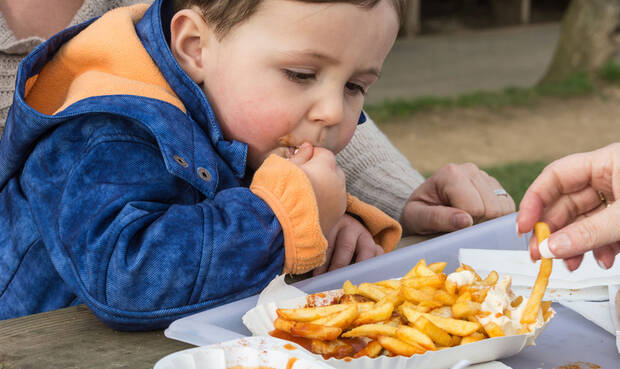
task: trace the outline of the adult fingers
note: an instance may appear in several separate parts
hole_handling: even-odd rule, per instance
[[[620,229],[617,225],[620,221],[620,204],[616,203],[611,206],[595,213],[590,216],[584,217],[551,234],[548,240],[549,251],[556,257],[561,258],[566,258],[582,254],[588,251],[616,242],[620,239]]]
[[[604,148],[590,152],[570,155],[555,161],[546,167],[530,186],[521,200],[517,218],[518,232],[523,233],[531,231],[534,225],[540,218],[545,208],[549,207],[557,201],[561,196],[579,191],[586,187],[590,186],[607,194],[613,193],[612,189],[614,161],[620,152],[620,145],[614,143]]]
[[[586,215],[600,207],[601,201],[597,192],[591,187],[587,187],[579,191],[569,194],[561,196],[558,200],[547,209],[541,219],[548,224],[552,230],[559,229],[576,220],[581,216]]]
[[[594,256],[598,263],[600,267],[604,269],[608,269],[612,267],[614,263],[616,255],[620,252],[620,242],[616,242],[611,244],[598,248],[593,251]]]
[[[575,256],[564,259],[564,262],[566,266],[569,271],[573,271],[577,269],[580,265],[581,264],[583,259],[583,255],[577,255],[579,256]]]
[[[464,228],[473,225],[473,218],[466,212],[456,208],[445,206],[430,204],[420,201],[411,201],[406,204],[403,214],[404,227],[408,230],[407,234],[431,234],[441,232],[449,232]]]
[[[490,176],[485,172],[480,170],[474,165],[470,172],[472,172],[470,180],[478,192],[483,204],[483,208],[479,210],[479,213],[470,213],[473,217],[475,222],[499,217],[499,216],[514,212],[515,208],[514,201],[511,196],[504,191],[501,185],[496,179]],[[503,191],[499,193],[495,191]]]

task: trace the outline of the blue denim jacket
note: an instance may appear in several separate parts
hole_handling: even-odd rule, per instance
[[[270,207],[244,185],[246,144],[225,140],[202,90],[178,67],[168,47],[162,24],[169,24],[169,2],[158,0],[136,25],[136,32],[144,47],[187,110],[183,111],[168,103],[143,96],[117,95],[90,97],[76,102],[54,115],[45,115],[31,108],[24,99],[28,78],[38,74],[58,49],[91,22],[65,30],[37,48],[22,63],[19,70],[15,98],[0,145],[0,320],[84,303],[104,322],[117,329],[130,330],[161,328],[180,317],[257,293],[282,270],[284,261],[282,228]]]

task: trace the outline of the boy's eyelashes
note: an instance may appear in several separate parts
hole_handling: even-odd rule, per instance
[[[316,79],[316,74],[311,72],[307,72],[297,71],[289,69],[284,69],[283,71],[288,79],[294,82],[303,83]],[[345,85],[346,89],[355,94],[359,93],[366,96],[367,90],[360,84],[351,82],[347,82]]]

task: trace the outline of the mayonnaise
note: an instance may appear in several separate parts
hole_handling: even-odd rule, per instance
[[[457,285],[457,287],[460,287],[464,285],[468,285],[473,284],[475,280],[476,280],[475,275],[472,271],[464,270],[459,272],[454,272],[448,275],[447,280],[449,280]]]

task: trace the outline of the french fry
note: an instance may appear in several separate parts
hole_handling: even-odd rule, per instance
[[[395,354],[409,357],[415,354],[420,354],[426,351],[424,348],[419,345],[414,345],[403,341],[393,337],[385,336],[379,336],[377,339],[381,346],[390,352]]]
[[[336,339],[341,334],[342,330],[341,328],[333,327],[327,327],[310,323],[302,322],[297,322],[284,319],[278,317],[274,322],[274,327],[279,330],[286,332],[294,336],[302,337],[321,340],[327,340],[327,341]]]
[[[429,313],[433,315],[449,318],[452,318],[453,316],[450,306],[441,306],[430,311]]]
[[[386,287],[392,289],[397,290],[399,289],[401,284],[400,280],[385,280],[377,282],[376,282],[373,284],[380,286]]]
[[[403,301],[403,297],[399,290],[392,290],[392,291],[388,293],[381,299],[376,303],[379,304],[383,304],[389,302],[396,306],[400,305]]]
[[[455,282],[452,281],[447,279],[445,282],[445,288],[448,293],[452,295],[456,294],[458,287]]]
[[[401,294],[404,299],[412,302],[419,303],[423,301],[431,301],[433,298],[433,294],[427,293],[415,288],[404,286],[401,289]]]
[[[429,350],[436,350],[436,346],[428,335],[413,327],[402,325],[396,331],[396,337],[403,341],[411,344],[415,343]]]
[[[359,358],[365,356],[372,358],[377,357],[383,348],[379,343],[378,341],[374,340],[370,342],[369,342],[366,346],[352,357],[356,358]]]
[[[402,285],[409,287],[415,288],[419,288],[423,287],[428,286],[435,288],[442,287],[446,279],[446,275],[442,273],[438,274],[435,274],[431,276],[415,277],[410,278],[402,281]]]
[[[474,315],[480,311],[480,303],[469,301],[464,301],[458,302],[451,306],[453,316],[456,318],[466,318]]]
[[[479,341],[483,339],[487,338],[483,333],[479,332],[475,332],[471,334],[471,335],[463,337],[461,340],[460,345],[464,345],[465,344],[474,342]]]
[[[447,265],[447,262],[437,262],[435,263],[429,264],[428,267],[430,269],[434,272],[437,273],[442,273]]]
[[[483,325],[484,330],[485,330],[489,337],[496,337],[503,336],[505,335],[501,327],[499,327],[496,323],[492,322]]]
[[[443,346],[450,347],[453,342],[451,336],[444,330],[438,327],[431,322],[427,319],[421,316],[414,322],[414,326],[427,335],[438,345]]]
[[[511,307],[515,308],[519,306],[523,301],[523,297],[521,296],[517,296],[511,303]]]
[[[483,284],[487,286],[494,286],[497,282],[499,278],[498,273],[495,271],[491,271],[485,279],[481,281],[482,283]]]
[[[385,296],[385,292],[377,286],[374,285],[370,283],[361,283],[358,287],[358,294],[362,295],[375,301],[378,301]]]
[[[541,307],[543,314],[543,321],[547,322],[550,317],[551,317],[552,313],[550,309],[552,301],[544,301],[541,303]]]
[[[389,302],[381,304],[377,304],[372,309],[359,314],[357,318],[351,323],[355,326],[358,326],[364,324],[374,323],[384,321],[389,319],[394,309],[394,305]]]
[[[345,328],[349,326],[358,316],[358,311],[357,304],[348,304],[346,309],[334,314],[312,321],[313,324],[316,324],[331,327]]]
[[[433,271],[424,263],[425,264],[418,264],[415,268],[415,270],[416,276],[420,277],[431,276],[437,274]]]
[[[434,300],[442,304],[442,305],[446,305],[450,306],[456,303],[457,297],[457,296],[448,292],[444,290],[436,290],[433,296],[433,300]]]
[[[426,267],[426,263],[425,259],[420,259],[412,269],[402,277],[402,281],[403,280],[417,276],[417,269],[419,265],[425,265]]]
[[[348,279],[347,281],[345,281],[342,288],[344,293],[345,294],[349,295],[353,295],[358,294],[358,290],[356,286],[352,284]]]
[[[481,326],[479,323],[450,318],[446,318],[434,315],[427,313],[421,313],[424,317],[430,321],[435,325],[443,329],[449,333],[459,336],[465,336],[469,335],[478,330]]]
[[[542,258],[537,278],[534,285],[521,319],[521,324],[530,324],[536,322],[537,318],[549,279],[549,277],[552,271],[552,259]],[[539,244],[544,240],[548,238],[550,234],[550,230],[547,224],[543,222],[537,222],[534,227],[534,232]]]
[[[351,356],[355,354],[355,350],[353,346],[347,343],[340,340],[325,341],[314,339],[311,342],[311,350],[313,353],[338,357],[342,357]]]
[[[376,324],[366,324],[358,326],[342,334],[342,337],[348,338],[357,337],[367,337],[375,339],[380,335],[386,336],[390,336],[395,337],[396,335],[397,327],[389,325],[374,323]]]
[[[277,309],[276,314],[280,317],[284,319],[297,321],[304,322],[312,321],[341,311],[346,309],[348,305],[342,304],[335,304],[337,305],[332,305],[317,307],[308,308],[286,309]]]

